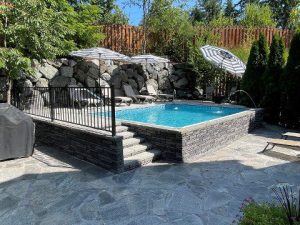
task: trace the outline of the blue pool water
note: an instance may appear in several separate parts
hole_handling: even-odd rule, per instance
[[[176,104],[164,104],[160,105],[152,106],[142,108],[132,109],[120,110],[116,112],[116,119],[132,121],[145,123],[159,125],[176,128],[181,128],[187,126],[214,119],[230,115],[241,112],[245,110],[244,108],[236,108],[213,106],[196,105]]]

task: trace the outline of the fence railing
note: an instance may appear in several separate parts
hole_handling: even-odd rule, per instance
[[[114,137],[116,133],[115,110],[115,105],[114,86],[109,87],[95,87],[91,88],[73,87],[29,87],[13,90],[13,105],[28,114],[51,119],[52,121],[56,120],[93,128],[111,132]]]
[[[206,33],[208,29],[212,33],[216,36],[217,42],[219,46],[224,47],[233,48],[242,46],[249,38],[249,36],[254,39],[258,39],[260,33],[265,34],[268,44],[271,44],[273,35],[277,34],[283,38],[286,47],[289,47],[291,40],[293,36],[293,31],[288,29],[270,28],[251,28],[251,29],[239,26],[225,27],[217,27],[213,28],[200,26],[194,29],[196,29],[197,36],[200,36]],[[121,52],[125,54],[140,54],[144,48],[143,44],[150,40],[160,42],[162,33],[156,38],[150,33],[146,38],[142,26],[114,25],[106,25],[102,27],[102,31],[105,35],[105,39],[101,41],[100,46],[111,49],[115,51]],[[151,49],[146,49],[147,52],[151,52]]]

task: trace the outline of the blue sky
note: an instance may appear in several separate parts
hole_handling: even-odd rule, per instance
[[[129,5],[125,3],[129,1],[127,0],[116,0],[117,4],[121,7],[129,18],[130,19],[129,23],[133,25],[138,25],[142,18],[142,12],[140,8],[136,7],[129,6]],[[190,7],[194,6],[197,0],[187,0],[187,6]],[[238,0],[234,0],[235,3]]]

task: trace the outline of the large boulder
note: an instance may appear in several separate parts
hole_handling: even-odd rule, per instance
[[[96,80],[90,77],[86,77],[85,84],[87,87],[96,87]]]
[[[62,60],[57,59],[59,60],[53,60],[55,61],[49,60],[48,60],[45,62],[57,68],[58,69],[64,64],[60,61]]]
[[[71,67],[73,67],[77,65],[77,62],[73,60],[69,60],[68,66],[69,65]]]
[[[128,80],[128,76],[127,73],[123,70],[121,70],[119,74],[119,76],[120,76],[122,81],[125,82],[129,81]],[[117,74],[116,76],[118,76]]]
[[[111,77],[112,76],[108,73],[104,73],[99,77],[102,79],[106,81],[110,81]]]
[[[108,82],[100,78],[100,80],[99,78],[96,82],[97,86],[102,87],[109,87],[110,86]]]
[[[144,80],[143,76],[137,74],[135,78],[136,78],[136,81],[140,90],[141,89],[144,87],[145,83],[145,78]]]
[[[119,75],[114,75],[116,76],[112,76],[110,82],[110,83],[114,85],[116,89],[120,89],[122,86],[122,77]]]
[[[53,78],[58,75],[59,75],[59,70],[54,67],[48,64],[44,64],[39,67],[39,71],[43,76],[45,78],[49,80]]]
[[[173,84],[175,88],[180,88],[178,89],[182,88],[186,88],[187,87],[189,82],[188,81],[186,78],[182,78],[174,82],[173,83]]]
[[[138,90],[139,88],[137,82],[133,79],[128,79],[128,83],[130,84],[132,88]]]
[[[169,78],[169,74],[168,70],[164,69],[159,72],[158,81],[158,85],[160,90],[168,90],[172,89],[172,86]]]
[[[69,77],[73,77],[73,67],[66,66],[62,66],[60,69],[60,72],[61,76]]]
[[[92,78],[94,79],[98,79],[100,77],[100,73],[98,68],[90,67],[92,68],[89,68],[87,75]]]
[[[43,75],[38,71],[40,70],[34,69],[34,73],[31,75],[23,73],[22,72],[22,77],[21,75],[22,79],[25,75],[25,78],[29,79],[31,82],[37,82],[39,78],[40,79]]]
[[[75,78],[82,83],[84,83],[87,76],[87,72],[86,74],[83,70],[79,69],[78,69],[76,73],[74,75]]]
[[[65,87],[69,85],[76,85],[76,80],[73,78],[61,76],[58,76],[54,77],[51,81],[50,79],[49,85],[53,87]]]
[[[44,88],[48,87],[48,80],[44,78],[39,78],[37,82],[36,83],[36,87],[40,88]]]
[[[146,84],[151,85],[157,90],[158,90],[158,85],[157,81],[153,79],[150,79],[146,81]]]
[[[110,65],[112,66],[108,66],[107,69],[107,73],[112,74],[113,74],[115,70],[118,71],[119,69],[117,68],[120,68],[116,65]]]

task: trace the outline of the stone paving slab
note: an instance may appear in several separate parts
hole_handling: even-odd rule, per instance
[[[41,146],[37,147],[33,157],[8,161],[0,162],[0,217],[1,225],[31,225],[35,224],[46,225],[156,225],[224,225],[231,224],[239,212],[239,207],[244,198],[251,197],[258,201],[273,200],[268,186],[281,182],[286,182],[300,186],[300,161],[299,152],[277,147],[271,152],[264,154],[259,154],[266,144],[267,138],[278,138],[283,131],[276,129],[265,128],[248,135],[224,148],[203,156],[191,163],[177,164],[161,162],[152,164],[123,174],[115,175],[107,171],[63,154],[53,149]]]

